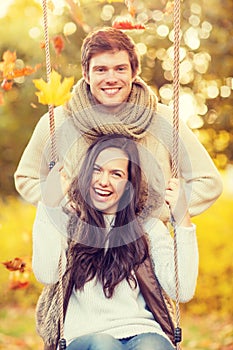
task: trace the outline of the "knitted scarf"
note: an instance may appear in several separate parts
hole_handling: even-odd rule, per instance
[[[117,133],[135,139],[139,139],[143,138],[155,112],[157,107],[157,98],[150,88],[141,78],[137,77],[133,83],[130,95],[129,96],[127,102],[121,104],[116,112],[110,107],[97,103],[90,91],[90,88],[83,78],[78,81],[73,90],[73,96],[67,104],[66,107],[66,111],[73,120],[75,127],[87,138],[92,140],[101,135]]]

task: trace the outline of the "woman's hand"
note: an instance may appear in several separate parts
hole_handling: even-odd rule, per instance
[[[64,198],[69,188],[70,183],[69,182],[68,178],[64,170],[64,168],[62,164],[58,162],[55,165],[50,171],[46,179],[43,189],[42,197],[42,201],[46,206],[51,207],[55,207],[59,206],[61,202]]]
[[[171,178],[168,183],[168,185],[165,192],[165,201],[169,206],[171,212],[177,224],[181,226],[191,226],[191,221],[190,216],[188,210],[188,205],[185,192],[184,189],[181,179],[173,178]]]

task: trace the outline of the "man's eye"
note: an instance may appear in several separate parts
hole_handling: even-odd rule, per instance
[[[120,66],[122,67],[118,67],[118,71],[120,72],[124,72],[127,71],[128,68],[124,66]]]

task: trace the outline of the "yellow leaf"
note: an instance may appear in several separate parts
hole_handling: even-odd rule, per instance
[[[53,69],[50,75],[50,76],[49,82],[45,82],[42,78],[33,80],[33,82],[35,86],[41,92],[38,92],[34,93],[38,96],[38,99],[41,104],[47,105],[52,105],[57,106],[62,105],[70,99],[71,95],[70,90],[72,87],[74,83],[74,77],[66,78],[61,82],[61,75],[55,71]]]

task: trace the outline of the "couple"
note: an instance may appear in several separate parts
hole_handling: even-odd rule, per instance
[[[15,176],[16,189],[28,201],[38,206],[33,233],[33,269],[38,279],[46,284],[55,284],[58,279],[58,263],[61,252],[64,267],[65,319],[65,334],[69,350],[98,350],[121,349],[144,350],[152,349],[173,350],[172,323],[165,304],[162,289],[169,297],[174,298],[174,275],[172,239],[165,226],[169,219],[169,205],[178,224],[179,266],[180,291],[181,301],[188,301],[194,293],[197,273],[198,258],[195,229],[190,220],[190,216],[199,214],[211,206],[221,193],[222,185],[220,176],[207,152],[186,125],[180,121],[179,180],[171,178],[172,116],[168,107],[159,103],[154,93],[140,77],[140,60],[134,41],[123,32],[112,28],[103,28],[89,34],[83,43],[81,53],[82,77],[74,88],[72,97],[66,105],[55,108],[56,141],[58,158],[63,168],[58,164],[49,173],[50,153],[50,134],[48,113],[40,119],[19,163]],[[57,329],[44,337],[45,349],[56,350],[59,333]],[[62,209],[68,185],[69,206]]]

